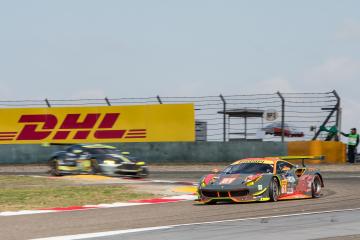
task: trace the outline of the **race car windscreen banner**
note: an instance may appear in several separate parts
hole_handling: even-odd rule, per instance
[[[0,144],[60,143],[89,143],[112,142],[152,142],[195,141],[195,131],[194,108],[193,104],[160,104],[158,105],[116,106],[92,107],[65,107],[43,108],[24,108],[0,109]]]

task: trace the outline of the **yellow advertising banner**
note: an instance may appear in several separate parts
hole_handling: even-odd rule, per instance
[[[183,141],[195,141],[195,131],[194,108],[193,104],[159,104],[157,105],[119,106],[89,107],[65,107],[43,108],[26,108],[0,109],[0,144],[22,144],[45,143],[89,143],[112,142],[160,142]]]

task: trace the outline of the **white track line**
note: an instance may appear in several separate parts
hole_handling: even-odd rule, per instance
[[[203,222],[183,224],[163,226],[144,228],[139,228],[123,230],[112,231],[104,232],[93,233],[61,236],[44,238],[32,239],[33,240],[74,240],[92,238],[99,237],[103,237],[133,233],[158,230],[169,229],[177,227],[188,226],[200,225],[211,224],[231,222],[242,221],[258,220],[265,219],[273,219],[278,218],[289,217],[309,215],[323,214],[328,213],[343,212],[360,210],[360,208],[356,208],[352,209],[344,209],[316,212],[300,213],[280,215],[271,216],[257,217],[247,218],[235,219],[215,221],[207,222]]]
[[[50,213],[66,212],[73,211],[81,211],[98,209],[111,208],[126,207],[144,205],[154,204],[175,203],[173,202],[188,201],[195,200],[198,196],[191,194],[184,194],[186,195],[181,195],[165,197],[161,198],[156,198],[154,199],[164,200],[161,202],[151,202],[152,199],[137,200],[140,202],[119,202],[106,204],[88,205],[80,206],[80,208],[73,209],[65,207],[59,210],[58,208],[43,210],[26,210],[14,211],[0,212],[0,217],[16,216],[23,215],[37,214]]]
[[[125,234],[130,233],[142,232],[147,231],[152,231],[165,229],[169,229],[173,227],[170,227],[165,226],[163,227],[157,227],[141,228],[125,230],[111,231],[107,232],[103,232],[86,234],[72,235],[64,236],[52,237],[48,238],[32,239],[35,240],[74,240],[91,238],[102,237],[117,235]]]

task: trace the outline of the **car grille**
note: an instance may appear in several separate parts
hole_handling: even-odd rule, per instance
[[[203,195],[206,197],[218,197],[217,191],[213,191],[203,190],[202,192],[202,196]]]
[[[203,196],[211,198],[222,197],[222,198],[229,197],[238,197],[245,196],[249,194],[249,190],[247,189],[239,189],[241,190],[232,191],[226,192],[228,191],[220,191],[202,190],[201,192]]]
[[[228,192],[219,192],[219,197],[229,197],[229,196]]]
[[[245,196],[249,194],[249,190],[247,189],[242,189],[235,191],[231,191],[230,193],[232,197],[236,197]]]

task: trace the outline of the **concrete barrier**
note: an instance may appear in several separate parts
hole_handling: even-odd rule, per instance
[[[281,155],[287,155],[287,145],[277,142],[228,142],[224,143],[220,142],[169,142],[157,143],[110,143],[115,146],[124,151],[128,151],[139,158],[150,163],[166,163],[195,162],[231,162],[242,158],[251,157],[276,156]],[[25,145],[0,145],[0,164],[16,164],[39,163],[46,163],[52,153],[65,147],[63,146],[56,146],[44,147],[40,145],[27,144]]]
[[[120,148],[129,151],[140,158],[148,162],[231,162],[242,158],[251,157],[276,156],[283,155],[287,155],[287,145],[279,142],[225,142],[227,143],[219,142],[196,142],[194,143],[130,143],[116,144]]]
[[[290,142],[286,143],[276,142],[252,142],[168,142],[146,143],[110,143],[123,151],[128,151],[139,158],[150,163],[184,163],[223,162],[232,162],[239,159],[250,157],[278,156],[293,155],[325,155],[325,161],[312,161],[308,163],[346,163],[346,145],[340,142],[308,141]],[[46,163],[52,153],[64,148],[64,146],[54,146],[44,147],[40,145],[29,144],[23,145],[0,145],[0,164],[17,164],[40,163]]]
[[[341,164],[346,162],[346,146],[343,142],[327,141],[298,141],[294,142],[288,142],[288,155],[320,155],[325,156],[325,159],[321,161],[317,160],[312,160],[308,163],[317,164],[321,163],[336,164]]]
[[[36,144],[0,144],[0,164],[17,164],[40,163],[45,163],[52,153],[61,149],[63,147],[57,146],[44,147]]]

